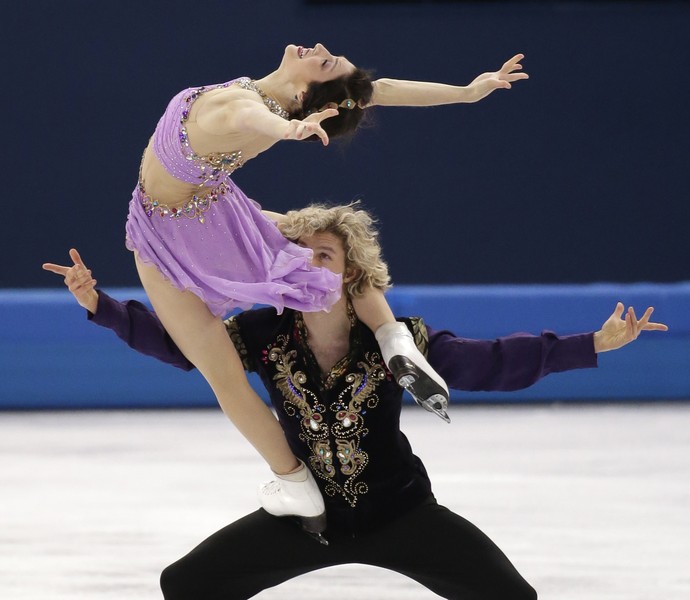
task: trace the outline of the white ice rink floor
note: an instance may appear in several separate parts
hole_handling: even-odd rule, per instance
[[[501,547],[544,600],[690,600],[690,403],[656,405],[451,407],[451,426],[416,408],[405,409],[402,426],[431,474],[437,499],[476,524]],[[218,410],[49,413],[0,413],[0,600],[160,599],[158,572],[215,530],[256,508],[255,485],[269,475],[265,466]],[[262,600],[332,598],[366,600],[424,600],[438,597],[402,575],[360,565],[348,565],[310,574],[255,596]]]

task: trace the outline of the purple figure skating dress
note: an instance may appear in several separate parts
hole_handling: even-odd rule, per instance
[[[137,252],[144,263],[153,264],[178,289],[191,291],[201,298],[215,316],[223,316],[235,308],[246,309],[257,303],[272,305],[280,312],[286,307],[304,311],[326,310],[340,297],[342,278],[326,269],[311,267],[312,251],[285,240],[273,221],[263,215],[258,204],[246,196],[230,178],[230,174],[243,164],[241,148],[229,153],[198,156],[190,145],[185,126],[193,102],[207,90],[237,84],[254,90],[253,83],[246,77],[219,85],[185,89],[172,99],[154,131],[153,148],[158,160],[171,175],[184,182],[199,184],[199,192],[181,208],[171,208],[148,195],[141,178],[133,193],[126,226],[126,247]],[[277,112],[270,99],[265,99],[267,106]]]

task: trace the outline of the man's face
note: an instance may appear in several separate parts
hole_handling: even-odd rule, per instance
[[[297,242],[301,246],[309,248],[313,251],[312,265],[316,267],[324,267],[337,274],[343,274],[345,271],[345,253],[342,241],[339,237],[331,233],[323,232],[325,233],[317,233],[312,236],[303,237]]]

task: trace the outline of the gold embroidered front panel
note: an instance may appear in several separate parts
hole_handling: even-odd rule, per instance
[[[252,371],[253,369],[247,348],[243,339],[241,333],[236,317],[234,316],[224,320],[225,327],[228,334],[235,347],[243,365],[243,368],[248,371]]]
[[[361,447],[361,440],[368,432],[365,422],[366,411],[376,408],[379,402],[376,390],[379,384],[386,379],[386,372],[379,354],[375,352],[365,354],[365,359],[357,363],[357,371],[345,374],[344,379],[345,386],[329,406],[322,404],[319,398],[319,381],[310,381],[303,370],[299,370],[296,364],[297,351],[288,349],[290,337],[282,334],[265,352],[264,362],[274,364],[276,371],[273,378],[284,399],[283,407],[287,415],[299,419],[301,428],[299,438],[309,446],[311,453],[309,460],[313,472],[326,483],[324,492],[331,497],[341,495],[351,507],[355,507],[359,496],[368,492],[368,486],[362,478],[370,458]]]
[[[416,345],[419,351],[426,357],[428,356],[429,340],[427,328],[422,318],[420,317],[411,317],[409,320],[412,330],[412,334]]]

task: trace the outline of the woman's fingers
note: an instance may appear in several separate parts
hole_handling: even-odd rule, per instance
[[[318,121],[301,121],[295,120],[290,122],[290,127],[285,135],[285,139],[291,139],[302,140],[314,135],[320,138],[324,145],[328,145],[329,140],[326,132],[321,127]]]
[[[326,119],[331,118],[338,115],[339,113],[338,109],[330,108],[310,116],[309,118],[315,117],[315,121],[319,123]]]
[[[524,58],[524,54],[518,54],[505,63],[504,64],[499,72],[499,78],[512,82],[524,79],[528,79],[529,75],[525,73],[516,73],[512,71],[522,71],[523,66],[518,62]]]
[[[524,58],[524,54],[519,53],[504,63],[504,64],[501,70],[504,71],[511,71],[515,69],[520,69],[523,67],[518,63]]]

